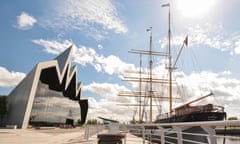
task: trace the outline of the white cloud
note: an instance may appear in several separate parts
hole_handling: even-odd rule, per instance
[[[102,70],[107,73],[111,75],[114,74],[123,74],[124,72],[124,71],[128,70],[132,70],[134,69],[134,65],[130,64],[128,64],[122,61],[119,57],[112,55],[111,55],[107,57],[99,56],[101,57],[96,57],[96,61],[99,65],[100,64]]]
[[[61,43],[57,41],[53,40],[54,41],[42,40],[44,39],[41,39],[37,40],[33,40],[31,41],[42,46],[46,49],[43,50],[46,51],[48,53],[56,55],[61,53],[62,52],[72,44],[71,41],[66,40]]]
[[[111,0],[86,0],[88,1],[82,0],[65,0],[61,1],[57,1],[59,2],[54,6],[55,11],[54,12],[52,11],[51,17],[46,16],[42,21],[41,25],[55,29],[76,30],[84,31],[84,32],[88,36],[93,37],[98,40],[102,39],[107,35],[109,30],[114,32],[115,33],[126,33],[128,30],[124,23],[119,19],[118,15],[117,10],[114,4]]]
[[[135,108],[133,107],[129,107],[117,105],[120,103],[109,101],[103,101],[101,102],[97,102],[97,103],[99,107],[97,108],[91,108],[89,109],[87,118],[90,119],[95,119],[100,116],[103,117],[115,120],[122,122],[130,122],[128,121],[132,120],[133,114],[135,110]],[[92,104],[90,101],[89,105],[91,106]]]
[[[85,66],[87,64],[94,65],[96,57],[98,57],[98,55],[94,49],[83,46],[80,46],[78,49],[75,45],[74,47],[75,48],[74,57],[74,62],[78,63]]]
[[[10,71],[5,68],[0,66],[0,76],[1,74],[0,81],[0,87],[12,87],[17,85],[25,76],[25,74],[20,72],[18,72]]]
[[[112,55],[106,57],[97,53],[96,52],[93,48],[91,48],[84,46],[80,46],[78,47],[74,44],[72,44],[74,49],[73,57],[73,61],[84,66],[88,64],[92,65],[98,72],[104,72],[111,75],[114,74],[123,74],[125,70],[130,70],[134,69],[134,65],[125,63],[121,59],[116,56]],[[67,40],[62,41],[64,42],[55,41],[55,40],[52,41],[40,39],[38,40],[33,40],[34,43],[41,45],[44,47],[46,52],[49,53],[57,55],[63,51],[71,45],[71,41]]]
[[[122,91],[127,91],[128,89],[123,86],[117,85],[119,84],[103,83],[96,83],[94,82],[88,85],[84,86],[83,85],[83,90],[86,91],[90,91],[99,95],[100,97],[101,95],[102,100],[113,101],[121,102],[125,102],[129,101],[129,99],[118,96],[118,94]]]
[[[208,47],[216,49],[223,52],[229,52],[230,55],[236,55],[240,54],[240,31],[237,31],[233,33],[230,33],[225,30],[223,24],[219,23],[215,24],[209,23],[200,23],[202,24],[197,24],[191,27],[188,27],[186,31],[184,33],[188,35],[188,46],[191,47],[208,46]],[[177,47],[181,46],[182,43],[185,38],[186,35],[178,34],[180,35],[175,35],[172,39],[172,46],[177,46]],[[158,43],[159,43],[161,48],[166,48],[167,46],[168,41],[166,37],[159,39]]]
[[[83,90],[86,91],[90,91],[97,94],[101,96],[101,99],[97,101],[95,98],[91,97],[88,98],[89,102],[88,120],[89,119],[97,118],[99,116],[116,120],[123,122],[128,122],[132,117],[135,108],[131,108],[124,106],[118,105],[121,104],[128,103],[132,103],[131,99],[127,97],[122,97],[118,96],[119,92],[125,90],[126,90],[126,88],[122,86],[116,85],[118,84],[102,83],[95,83],[95,82],[91,84],[86,86],[83,86]]]
[[[240,36],[239,32],[232,33],[228,33],[224,31],[224,29],[223,25],[219,23],[217,24],[206,23],[206,24],[197,25],[188,29],[189,33],[189,44],[190,46],[201,45],[206,45],[212,48],[219,49],[217,50],[228,52],[232,55],[233,54],[240,54]]]
[[[100,44],[97,45],[97,46],[100,50],[103,49],[103,46]]]
[[[236,54],[240,54],[240,39],[238,39],[235,43],[235,47],[234,51]]]
[[[97,83],[93,82],[92,84],[87,85],[83,85],[83,91],[89,91],[96,94],[100,96],[100,97],[99,101],[92,97],[88,97],[89,104],[88,119],[94,119],[98,117],[99,116],[116,120],[123,122],[127,122],[132,119],[133,113],[135,110],[134,106],[130,108],[125,106],[121,106],[120,104],[133,103],[133,99],[126,97],[118,96],[121,90],[122,91],[127,91],[128,89],[123,86],[117,85],[119,84],[103,83]]]
[[[33,25],[38,21],[33,17],[28,14],[29,13],[23,12],[18,16],[17,17],[17,27],[22,30],[27,30],[33,27]]]

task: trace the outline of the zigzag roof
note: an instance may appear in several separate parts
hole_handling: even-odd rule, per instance
[[[77,73],[77,66],[71,66],[72,54],[72,47],[67,48],[63,53],[58,56],[50,63],[49,61],[47,67],[45,67],[46,63],[47,62],[41,62],[36,66],[40,68],[42,72],[41,73],[40,79],[42,83],[48,84],[50,89],[58,91],[62,91],[64,96],[74,100],[78,100],[80,98],[81,88],[81,82],[78,83],[77,78],[78,78]]]

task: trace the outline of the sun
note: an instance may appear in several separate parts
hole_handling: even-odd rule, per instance
[[[178,0],[176,1],[177,3],[177,7],[180,12],[183,16],[190,17],[200,17],[206,15],[213,7],[216,1],[217,0]]]

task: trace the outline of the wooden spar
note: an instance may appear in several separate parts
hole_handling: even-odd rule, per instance
[[[144,75],[144,74],[147,75],[148,73],[147,71],[142,71],[142,70],[139,70],[139,71],[129,71],[129,70],[124,71],[125,73],[127,73],[127,74],[143,74]],[[140,57],[141,57],[141,54],[140,54]],[[141,65],[140,68],[141,68]],[[140,62],[140,63],[142,63]],[[141,60],[140,61],[141,61]]]
[[[116,105],[125,106],[140,106],[140,104],[136,103],[137,104],[128,103],[130,104],[125,103],[123,104],[118,104]],[[141,104],[141,106],[151,106],[148,104]],[[157,105],[151,105],[154,106],[159,106]]]
[[[147,92],[145,91],[121,91],[118,95],[118,96],[122,96],[137,97],[150,97],[148,95],[144,95],[142,94]],[[161,94],[154,91],[153,90],[154,96],[154,98],[168,98],[169,100],[169,96],[162,96]],[[180,98],[174,98],[174,99],[178,100],[176,99],[180,100]]]
[[[126,94],[120,94],[117,96],[123,96],[124,98],[124,96],[128,97],[132,97],[145,98],[149,98],[149,96],[145,95],[143,95],[139,96],[141,95],[137,96],[139,95],[128,94],[130,95]],[[160,99],[164,101],[168,101],[169,100],[169,96],[165,96],[157,95],[158,96],[154,95],[153,99],[154,98]],[[180,100],[182,99],[178,98],[174,98],[172,99],[176,101],[177,100],[181,101]]]
[[[209,94],[196,99],[187,103],[188,105],[201,100],[206,98],[214,94],[212,92],[210,93]]]
[[[152,79],[146,78],[142,78],[142,82],[146,82],[151,83],[149,82],[156,83],[166,83],[167,85],[168,81],[163,81],[160,79]],[[126,79],[124,81],[136,82],[140,82],[139,81],[138,79]]]
[[[149,55],[152,54],[150,55],[163,56],[168,56],[168,54],[163,52],[159,52],[146,50],[133,50],[129,51],[129,53],[133,53],[142,54]]]
[[[182,107],[186,105],[189,105],[195,102],[199,101],[208,97],[214,94],[212,92],[210,93],[209,94],[196,99],[182,105],[177,107],[178,108],[174,108],[176,109]]]

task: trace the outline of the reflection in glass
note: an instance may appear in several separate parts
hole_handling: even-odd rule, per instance
[[[78,120],[80,119],[80,107],[78,101],[74,101],[69,99],[69,98],[63,96],[62,92],[58,92],[53,90],[50,90],[47,85],[40,82],[39,81],[35,97],[33,104],[31,113],[30,118],[30,124],[34,126],[58,126],[61,124],[65,124],[67,120],[68,122],[74,119],[74,125],[76,125]]]

